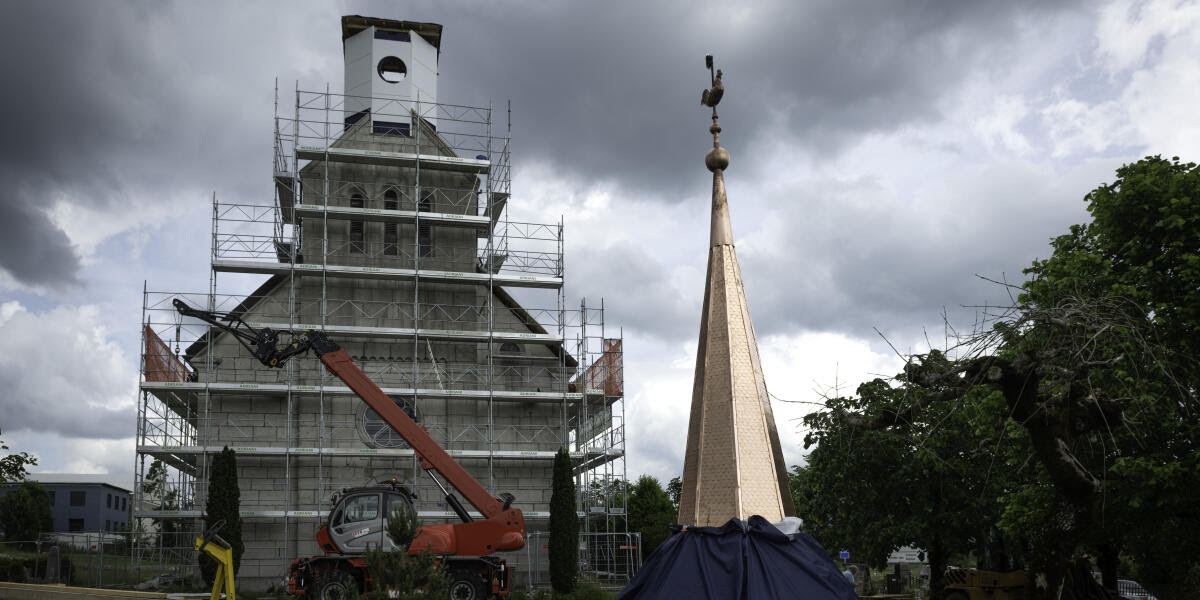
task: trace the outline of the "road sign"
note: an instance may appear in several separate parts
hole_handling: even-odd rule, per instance
[[[849,551],[843,550],[839,551],[839,557],[844,560],[845,559],[849,559],[850,555]]]

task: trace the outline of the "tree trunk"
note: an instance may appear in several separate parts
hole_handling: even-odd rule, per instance
[[[1089,522],[1087,510],[1079,508],[1076,503],[1063,497],[1061,493],[1056,495],[1055,505],[1043,524],[1042,541],[1033,548],[1033,552],[1029,583],[1027,589],[1030,600],[1060,600],[1063,596],[1063,589],[1084,529]]]
[[[926,557],[928,561],[930,572],[930,596],[931,600],[941,600],[945,593],[945,587],[947,583],[945,574],[948,564],[948,556],[939,540],[935,540],[926,551]]]
[[[1044,522],[1041,540],[1034,549],[1028,588],[1030,600],[1059,600],[1062,595],[1063,585],[1084,532],[1091,525],[1092,507],[1097,495],[1098,481],[1079,463],[1071,450],[1072,433],[1069,406],[1064,408],[1061,400],[1042,396],[1036,371],[1037,361],[1032,357],[1022,357],[1010,363],[1005,361],[989,370],[989,379],[999,384],[1011,409],[1011,417],[1025,426],[1035,453],[1050,479],[1055,491],[1054,505]]]
[[[1117,590],[1117,572],[1119,560],[1119,551],[1117,545],[1111,542],[1107,542],[1100,545],[1098,561],[1102,577],[1102,585],[1107,590]]]

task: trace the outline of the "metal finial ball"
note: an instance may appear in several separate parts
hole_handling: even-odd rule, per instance
[[[720,170],[724,170],[728,167],[730,160],[728,152],[723,148],[719,147],[715,147],[706,154],[705,159],[705,164],[708,169],[713,172]]]

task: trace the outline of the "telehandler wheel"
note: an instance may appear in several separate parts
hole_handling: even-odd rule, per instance
[[[490,596],[490,591],[482,577],[475,572],[463,569],[453,570],[451,576],[450,592],[449,596],[451,600],[484,600]]]
[[[347,600],[358,596],[357,584],[353,576],[346,572],[338,569],[330,569],[316,578],[311,588],[310,595],[311,600]]]

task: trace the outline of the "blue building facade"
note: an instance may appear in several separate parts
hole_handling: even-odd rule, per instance
[[[72,476],[33,473],[27,478],[40,484],[50,495],[54,532],[90,531],[116,532],[130,527],[133,501],[130,490],[111,483],[98,481],[95,475]],[[20,483],[7,483],[0,490],[0,497],[15,489]]]

